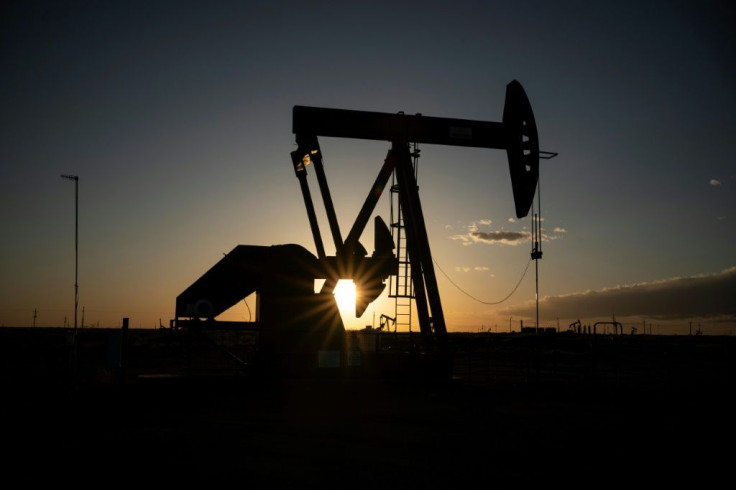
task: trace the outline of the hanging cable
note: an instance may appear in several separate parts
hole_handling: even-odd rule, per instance
[[[488,305],[495,305],[500,304],[504,302],[510,298],[515,292],[518,288],[525,276],[531,262],[531,258],[528,262],[521,277],[515,286],[512,290],[506,297],[499,301],[493,302],[489,302],[483,301],[471,295],[467,292],[461,288],[450,278],[433,258],[433,261],[442,274],[448,279],[450,283],[454,286],[461,292],[470,298],[480,303]]]
[[[536,260],[542,258],[542,244],[543,238],[541,224],[542,219],[541,214],[541,178],[538,177],[537,182],[537,212],[533,213],[534,207],[532,203],[532,227],[533,233],[532,254],[532,258]]]
[[[539,273],[538,262],[542,257],[541,242],[542,244],[541,219],[541,180],[538,176],[537,181],[537,213],[534,213],[534,207],[532,201],[532,244],[531,259],[535,261],[535,301],[536,321],[535,323],[538,334],[539,330]]]
[[[247,321],[251,322],[252,320],[252,313],[250,307],[247,302],[245,297],[242,300],[248,311],[249,315],[249,320]],[[226,257],[229,254],[225,253],[222,253],[224,254],[222,255]],[[238,276],[238,281],[242,288],[242,284],[240,284],[240,279]]]
[[[538,218],[538,230],[537,230],[539,241],[538,249],[541,259],[542,251],[542,246],[541,223],[541,177],[538,176],[537,181],[537,204],[538,214],[537,212]]]
[[[249,322],[253,321],[252,320],[252,315],[251,310],[246,300],[246,298],[243,298],[243,301],[245,305],[248,310],[249,316]]]

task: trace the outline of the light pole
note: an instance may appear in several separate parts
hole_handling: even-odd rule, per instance
[[[79,177],[75,175],[62,174],[61,177],[65,179],[72,180],[75,182],[75,282],[74,287],[75,287],[74,310],[74,341],[76,345],[77,323],[78,297],[78,185]]]

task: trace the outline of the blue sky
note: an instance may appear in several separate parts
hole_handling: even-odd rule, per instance
[[[173,318],[175,297],[236,245],[300,244],[315,252],[299,187],[290,164],[292,106],[301,105],[494,121],[501,121],[506,83],[517,79],[524,86],[535,114],[541,149],[560,154],[541,164],[541,211],[546,239],[539,265],[540,323],[553,326],[616,319],[631,327],[649,325],[662,332],[686,333],[690,324],[701,325],[705,333],[731,333],[735,320],[736,264],[731,252],[735,238],[736,180],[730,143],[736,131],[735,9],[725,2],[520,2],[30,2],[7,2],[2,6],[0,174],[3,184],[0,220],[0,324],[30,326],[36,309],[38,325],[59,325],[73,316],[74,252],[74,188],[60,174],[79,174],[79,290],[86,323],[114,326],[128,316],[132,326],[150,327]],[[535,322],[535,273],[528,240],[498,242],[499,232],[529,233],[530,219],[515,220],[505,151],[423,145],[418,183],[449,330],[505,329]],[[321,138],[327,176],[343,231],[349,229],[386,155],[389,143]],[[381,313],[393,314],[393,302],[381,297],[355,325],[371,324]],[[387,198],[376,209],[388,221]],[[361,242],[369,249],[373,242],[369,229]],[[248,316],[242,306],[229,317]]]

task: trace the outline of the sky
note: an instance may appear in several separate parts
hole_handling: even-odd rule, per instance
[[[176,297],[237,245],[299,244],[316,254],[302,195],[289,158],[295,147],[291,116],[296,105],[501,122],[506,85],[517,79],[526,91],[535,115],[541,149],[558,155],[540,163],[539,195],[534,204],[542,219],[542,260],[531,261],[531,217],[516,219],[505,150],[421,145],[418,176],[419,191],[448,331],[506,332],[537,324],[567,330],[572,323],[622,322],[626,332],[732,334],[736,326],[736,173],[731,142],[736,132],[736,9],[726,1],[535,2],[454,1],[450,2],[288,2],[270,1],[44,2],[4,1],[0,18],[0,182],[0,325],[72,325],[76,282],[80,325],[116,327],[127,317],[132,327],[153,328],[173,320]],[[320,137],[325,170],[343,235],[347,234],[390,148],[389,142]],[[394,316],[395,302],[384,293],[359,319],[343,311],[346,328],[377,326],[381,315]],[[313,171],[308,176],[328,254],[334,252]],[[255,303],[252,296],[222,316],[222,320],[253,320]],[[390,221],[390,195],[385,192],[374,213]],[[370,225],[360,240],[371,254],[373,243]],[[60,175],[79,175],[77,200],[74,183]]]

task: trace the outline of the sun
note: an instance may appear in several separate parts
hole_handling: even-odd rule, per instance
[[[349,279],[340,279],[336,285],[334,291],[335,298],[339,309],[342,311],[349,312],[354,315],[355,314],[356,292],[354,282]]]

